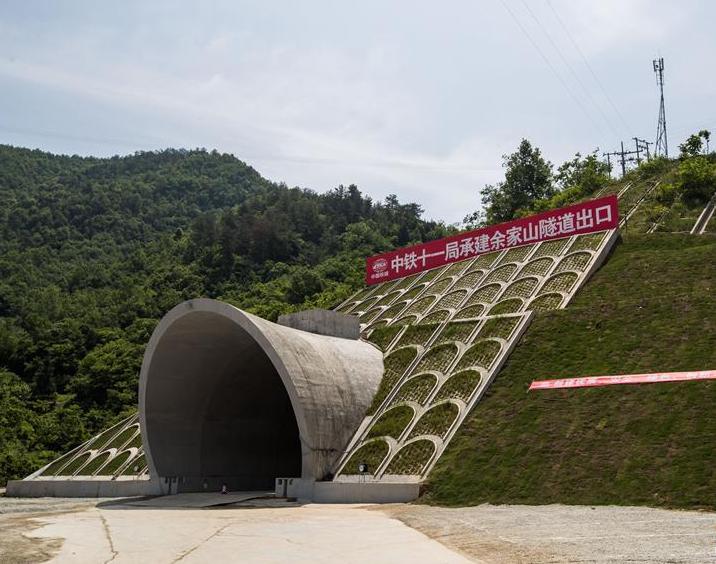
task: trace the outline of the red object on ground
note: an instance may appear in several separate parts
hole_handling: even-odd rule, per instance
[[[371,285],[403,277],[448,264],[476,257],[486,253],[551,240],[617,228],[619,223],[617,195],[610,195],[605,197],[546,212],[433,241],[384,253],[366,258],[365,284]]]
[[[640,384],[703,380],[709,380],[716,379],[716,370],[707,370],[705,371],[659,373],[628,375],[602,376],[560,379],[533,381],[528,390],[576,388],[628,384]]]

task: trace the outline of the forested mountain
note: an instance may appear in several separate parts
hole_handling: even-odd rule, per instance
[[[334,305],[363,283],[362,257],[392,247],[444,236],[449,230],[442,224],[421,220],[421,207],[389,197],[382,203],[372,202],[354,186],[340,187],[324,194],[269,182],[234,156],[201,150],[167,150],[106,159],[62,156],[0,145],[0,482],[28,473],[136,407],[137,378],[144,347],[159,317],[182,300],[200,296],[218,298],[272,320],[285,311]]]

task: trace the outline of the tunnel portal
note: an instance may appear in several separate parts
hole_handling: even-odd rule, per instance
[[[207,488],[215,490],[225,483],[231,490],[255,490],[272,489],[277,476],[301,476],[301,450],[297,423],[289,397],[280,377],[267,355],[247,331],[229,319],[211,312],[194,312],[184,316],[167,329],[153,355],[146,395],[148,440],[160,448],[152,448],[155,467],[160,476],[176,479],[177,491],[201,491]]]
[[[161,320],[148,343],[140,375],[139,410],[143,446],[152,479],[159,479],[163,493],[219,490],[224,483],[232,491],[274,490],[276,477],[293,477],[311,481],[329,479],[336,463],[362,419],[378,387],[383,372],[382,355],[378,349],[362,340],[328,336],[272,323],[217,300],[199,299],[180,303]],[[323,319],[327,314],[318,312],[317,319]]]

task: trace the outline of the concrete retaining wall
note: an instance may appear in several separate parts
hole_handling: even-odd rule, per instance
[[[316,503],[401,503],[415,500],[419,494],[420,482],[407,483],[403,482],[316,482],[308,480],[283,478],[285,479],[277,479],[276,493],[280,496],[286,494],[287,496]],[[279,480],[289,480],[288,485],[284,491],[284,484],[278,484]]]
[[[6,494],[9,497],[125,497],[156,495],[161,494],[160,484],[154,480],[35,480],[13,480],[8,482]]]
[[[278,324],[300,330],[323,335],[355,340],[359,339],[360,335],[360,323],[358,317],[346,315],[332,310],[315,309],[289,314],[285,314],[278,317]]]
[[[375,483],[318,482],[293,478],[285,491],[287,496],[316,503],[397,503],[413,501],[418,497],[420,483]],[[103,497],[125,497],[162,495],[160,484],[155,480],[15,480],[8,482],[6,496],[11,497],[80,497],[84,498]],[[277,484],[276,489],[278,495],[284,495],[283,487]]]

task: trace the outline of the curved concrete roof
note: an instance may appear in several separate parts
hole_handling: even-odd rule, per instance
[[[210,475],[216,467],[219,447],[208,445],[214,441],[228,452],[246,449],[225,465],[244,465],[274,449],[274,472],[290,472],[291,461],[283,460],[280,451],[291,451],[290,436],[296,427],[300,446],[300,475],[306,479],[320,479],[329,473],[363,418],[379,385],[383,372],[382,353],[372,345],[362,341],[319,335],[275,324],[216,300],[197,299],[178,304],[160,321],[147,346],[140,374],[139,403],[144,449],[152,477]],[[253,414],[240,419],[242,410]],[[296,422],[290,421],[291,410]],[[194,460],[198,455],[204,462]],[[249,437],[255,430],[256,438]]]

